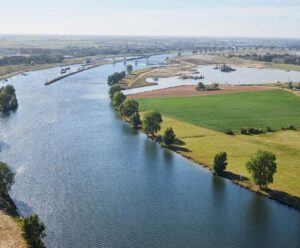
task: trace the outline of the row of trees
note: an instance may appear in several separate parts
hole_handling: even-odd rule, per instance
[[[61,55],[54,54],[38,54],[40,55],[26,56],[6,56],[0,59],[0,66],[22,65],[25,64],[40,64],[57,63],[62,62],[64,59],[65,58]]]
[[[256,184],[261,188],[266,188],[269,183],[273,183],[273,177],[277,170],[276,157],[275,155],[267,151],[258,151],[255,155],[251,156],[250,160],[246,164],[246,169],[251,173],[252,181]],[[227,156],[226,152],[221,152],[216,154],[214,158],[213,167],[214,172],[218,175],[222,175],[226,169],[227,165],[228,165]]]
[[[118,83],[125,78],[126,74],[126,72],[124,71],[120,72],[117,72],[109,76],[108,77],[107,83],[111,86]]]
[[[21,228],[22,226],[23,235],[29,246],[29,247],[36,248],[41,248],[45,247],[44,242],[43,244],[43,239],[45,236],[45,226],[43,223],[36,214],[34,214],[22,219]],[[11,188],[15,181],[15,174],[6,163],[0,162],[0,197],[9,197],[9,192]]]
[[[18,105],[18,104],[14,87],[11,85],[6,85],[8,86],[2,87],[0,89],[0,111],[6,112],[8,111],[17,109]]]
[[[121,82],[125,77],[126,76],[126,72],[127,72],[127,73],[128,75],[132,73],[133,69],[133,66],[129,64],[128,66],[127,64],[126,71],[125,73],[125,71],[120,72],[116,72],[109,76],[108,77],[107,83],[111,86]]]
[[[300,65],[300,57],[299,55],[289,54],[273,54],[269,53],[261,55],[262,54],[258,54],[254,53],[253,54],[239,55],[239,57],[244,59],[261,61],[268,62],[282,63],[287,64]]]
[[[162,116],[158,111],[150,111],[145,113],[142,120],[141,120],[139,112],[139,105],[137,101],[133,99],[127,99],[125,95],[121,91],[121,87],[118,85],[113,85],[110,89],[109,94],[113,105],[118,112],[123,116],[125,120],[130,122],[133,127],[136,128],[142,127],[146,134],[152,137],[152,138],[156,138],[157,141],[162,142],[167,146],[171,145],[175,142],[176,136],[172,128],[167,128],[165,131],[163,136],[156,136],[157,132],[161,130]]]

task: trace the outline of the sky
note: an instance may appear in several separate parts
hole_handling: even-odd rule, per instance
[[[49,34],[70,35],[74,34],[87,35],[143,35],[150,36],[154,35],[179,36],[239,37],[277,37],[300,38],[300,0],[172,0],[0,0],[0,34]]]

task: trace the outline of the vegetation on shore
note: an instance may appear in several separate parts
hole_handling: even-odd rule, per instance
[[[142,127],[144,132],[149,136],[154,139],[158,142],[165,145],[169,147],[171,145],[175,142],[176,136],[172,128],[167,128],[163,136],[156,136],[157,132],[161,129],[162,118],[161,114],[157,111],[150,111],[143,114],[143,118],[142,121],[139,112],[139,104],[137,100],[131,99],[127,99],[125,95],[121,91],[121,87],[118,85],[112,85],[109,91],[109,95],[113,106],[114,106],[115,110],[119,112],[122,117],[127,121],[136,129]]]
[[[0,111],[5,112],[17,109],[18,105],[18,104],[14,87],[11,85],[6,85],[5,87],[1,87],[0,90]]]
[[[20,227],[19,234],[23,233],[22,235],[26,241],[28,246],[32,248],[44,248],[45,246],[43,242],[43,238],[45,237],[45,227],[44,225],[37,215],[33,215],[23,218],[20,217],[18,213],[17,208],[9,196],[9,192],[11,188],[15,181],[15,174],[6,163],[0,162],[0,210],[5,211],[3,212],[12,217],[19,223]],[[0,215],[1,219],[5,217]],[[23,244],[22,247],[26,247]]]
[[[179,153],[201,164],[207,166],[217,174],[227,177],[241,185],[300,209],[300,186],[296,179],[300,177],[299,163],[300,145],[300,131],[296,131],[300,125],[300,102],[298,96],[279,90],[272,91],[235,93],[224,95],[217,95],[201,97],[182,98],[150,99],[138,99],[141,111],[149,111],[155,109],[161,112],[164,120],[161,126],[164,130],[171,125],[182,144],[180,149],[173,149]],[[266,183],[261,183],[261,179],[256,178],[255,167],[266,169],[270,174],[264,179]],[[262,164],[258,160],[265,157],[270,158],[269,167],[249,166]],[[245,125],[253,126],[256,128],[245,128],[247,136],[238,133]],[[252,135],[261,129],[265,130],[258,135]],[[274,161],[276,158],[276,167],[272,166]],[[226,151],[226,159],[224,154],[219,151]],[[259,151],[264,151],[260,156]],[[159,131],[158,135],[164,133]]]

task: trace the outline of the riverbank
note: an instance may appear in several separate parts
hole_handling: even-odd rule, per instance
[[[13,201],[10,197],[9,195],[0,195],[0,247],[11,248],[16,248],[14,247],[22,248],[26,248],[27,244],[22,235],[21,224],[21,217],[18,212],[17,208]]]
[[[164,120],[160,134],[168,127],[172,127],[182,144],[178,146],[171,147],[172,150],[212,170],[213,157],[220,151],[226,151],[229,159],[229,165],[226,172],[223,176],[244,187],[290,206],[300,209],[300,185],[297,180],[300,175],[298,165],[300,161],[300,131],[291,130],[287,131],[280,131],[282,127],[294,124],[299,129],[299,119],[293,117],[297,111],[299,100],[296,96],[279,90],[267,91],[233,93],[196,97],[138,99],[141,111],[151,110],[155,109],[161,112]],[[260,189],[250,181],[250,175],[245,166],[246,163],[257,150],[267,150],[276,155],[278,168],[274,178],[274,183],[269,185],[269,189],[264,191]],[[264,129],[269,125],[274,131],[259,135],[241,135],[238,130],[242,127],[254,127]],[[230,129],[237,134],[228,136],[223,132]],[[289,111],[292,103],[296,110]]]

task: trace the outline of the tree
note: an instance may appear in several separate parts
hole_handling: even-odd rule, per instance
[[[127,65],[126,70],[128,74],[131,74],[133,70],[133,69],[132,65],[128,64],[130,65]]]
[[[3,90],[4,92],[12,96],[13,95],[15,95],[15,90],[13,86],[11,85],[6,85]]]
[[[130,118],[134,113],[138,112],[138,107],[139,105],[137,101],[133,99],[127,99],[123,102],[122,111],[122,115],[126,118]]]
[[[14,87],[12,85],[8,85],[4,87],[1,87],[0,90],[0,110],[4,112],[15,109],[18,107],[18,103],[17,101]]]
[[[142,124],[142,122],[140,118],[140,116],[138,112],[135,112],[130,118],[130,122],[134,128],[136,128]]]
[[[108,75],[108,79],[107,81],[109,85],[113,85],[120,82],[126,75],[126,72],[124,71],[120,72],[119,74],[119,72],[115,72],[115,73],[109,76]]]
[[[169,146],[173,144],[176,138],[176,136],[172,128],[167,128],[165,132],[164,133],[163,137],[163,141],[165,144],[165,145]]]
[[[118,85],[114,85],[112,86],[111,86],[109,91],[109,95],[112,100],[114,93],[119,92],[121,92],[121,87]]]
[[[10,104],[11,96],[5,92],[3,91],[1,92],[0,93],[0,105],[1,111],[5,112],[10,110]]]
[[[23,219],[22,225],[23,233],[24,237],[28,243],[30,247],[35,248],[41,248],[45,247],[44,243],[43,242],[43,238],[46,236],[45,231],[45,227],[43,223],[36,214],[27,217]]]
[[[153,137],[161,128],[161,126],[160,125],[162,121],[162,118],[160,113],[156,111],[149,111],[151,112],[147,112],[144,116],[143,122],[144,124],[144,129],[147,134],[151,134]]]
[[[13,172],[12,171],[6,163],[0,162],[0,194],[7,194],[10,190],[12,185],[14,184],[15,180],[15,173]]]
[[[213,168],[215,173],[218,175],[219,175],[224,172],[228,163],[227,160],[227,153],[225,152],[221,152],[217,154],[216,154],[214,158]]]
[[[204,91],[205,89],[205,85],[201,82],[199,82],[196,88],[197,91]]]
[[[268,184],[273,182],[273,176],[277,170],[276,157],[275,155],[269,152],[265,151],[258,151],[255,155],[251,157],[250,161],[246,162],[246,167],[251,174],[253,180],[255,184],[259,185],[260,188],[264,188],[268,186]]]
[[[112,102],[115,107],[118,108],[119,108],[124,101],[125,101],[126,97],[122,92],[116,92],[113,96]]]

